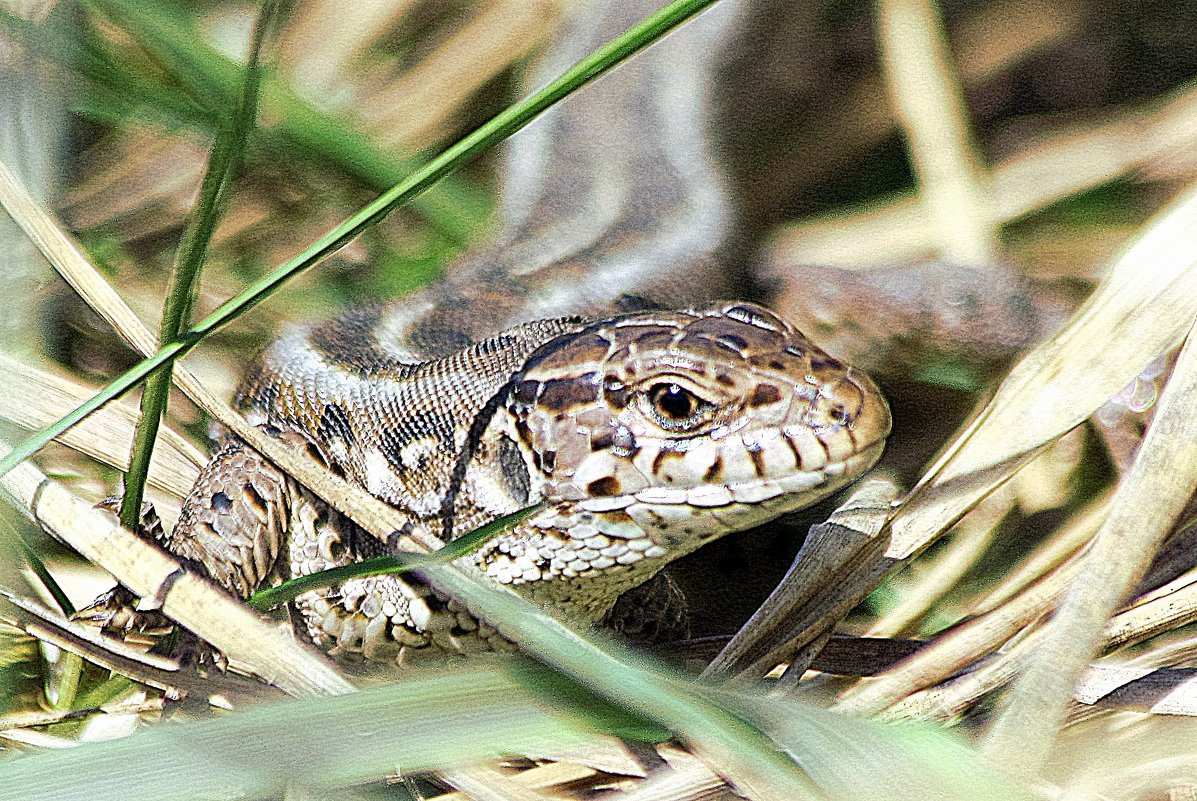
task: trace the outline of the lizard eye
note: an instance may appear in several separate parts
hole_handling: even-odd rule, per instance
[[[660,426],[669,431],[680,431],[692,429],[707,420],[715,406],[675,383],[659,383],[652,386],[646,394],[647,404],[649,416]]]

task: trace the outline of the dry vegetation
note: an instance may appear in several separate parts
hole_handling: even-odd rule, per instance
[[[877,5],[757,2],[769,21],[738,40],[720,89],[721,140],[753,245],[747,259],[765,274],[776,308],[878,375],[895,404],[896,432],[883,466],[848,499],[689,558],[679,579],[691,589],[697,639],[659,655],[681,671],[740,681],[695,685],[601,637],[576,647],[514,600],[447,571],[444,579],[502,617],[544,663],[495,662],[382,683],[346,673],[191,576],[91,506],[116,489],[138,414],[134,401],[113,403],[1,480],[8,498],[0,527],[0,798],[329,797],[470,798],[900,798],[1051,797],[1182,799],[1197,795],[1197,602],[1191,498],[1197,485],[1197,351],[1183,345],[1197,317],[1197,49],[1191,41],[1197,15],[1179,4],[1090,0],[991,0],[934,7],[921,0],[882,0]],[[243,4],[91,0],[78,4],[4,4],[0,66],[13,91],[0,90],[0,200],[21,227],[4,228],[0,411],[8,443],[54,421],[157,346],[152,333],[220,117],[237,98],[240,64],[258,8]],[[301,0],[266,50],[261,113],[207,257],[195,319],[293,255],[519,95],[521,69],[552,37],[563,4],[552,0],[407,0],[345,4]],[[489,156],[444,180],[210,338],[181,364],[147,490],[167,526],[200,465],[207,418],[240,425],[225,403],[248,355],[287,320],[317,318],[362,298],[397,295],[434,278],[457,253],[485,237],[494,192]],[[100,639],[64,617],[106,586],[103,568],[227,654],[236,670],[204,676],[165,657]],[[388,532],[386,508],[343,486],[363,527]],[[314,486],[332,479],[283,452],[279,463]],[[868,716],[944,727],[880,725]],[[802,560],[785,569],[809,525]]]

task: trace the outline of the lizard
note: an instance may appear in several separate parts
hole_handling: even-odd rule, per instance
[[[250,421],[295,444],[400,512],[407,531],[419,527],[456,536],[534,503],[543,508],[463,560],[582,625],[602,620],[621,594],[645,583],[671,561],[728,532],[741,531],[822,499],[862,475],[879,458],[891,425],[887,403],[869,376],[829,356],[776,314],[749,301],[722,301],[743,283],[729,269],[735,222],[707,137],[708,92],[720,42],[738,13],[728,0],[542,117],[508,144],[501,194],[501,221],[492,245],[461,257],[444,278],[414,295],[349,310],[326,322],[285,331],[250,368],[235,401]],[[227,590],[243,597],[267,583],[357,561],[388,549],[330,509],[238,439],[226,433],[161,543]],[[508,650],[513,644],[453,601],[408,576],[375,576],[304,594],[294,601],[300,632],[339,659],[409,662],[418,654]],[[656,7],[637,0],[584,9],[542,63],[542,75],[554,74]]]

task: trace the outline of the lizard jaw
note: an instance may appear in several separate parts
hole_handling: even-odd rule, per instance
[[[747,481],[722,487],[652,488],[626,495],[559,502],[548,506],[474,556],[474,562],[498,582],[518,586],[535,600],[561,608],[581,619],[600,620],[621,593],[646,580],[670,562],[721,536],[755,526],[814,503],[855,480],[878,460],[885,442],[880,441],[837,463],[775,479]]]

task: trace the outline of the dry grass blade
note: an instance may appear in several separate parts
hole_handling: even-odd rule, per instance
[[[997,250],[996,235],[987,198],[980,180],[981,168],[971,133],[962,88],[953,69],[939,13],[932,0],[884,0],[879,5],[879,24],[885,70],[892,98],[906,136],[919,181],[919,199],[932,221],[939,255],[962,265],[982,266],[993,262]]]
[[[6,380],[5,392],[0,393],[0,416],[29,429],[36,429],[49,424],[92,396],[95,390],[74,380],[53,374],[0,353],[0,373]],[[76,450],[122,471],[128,466],[128,454],[138,413],[133,403],[118,400],[61,436],[60,441]],[[194,483],[200,467],[206,462],[206,456],[174,430],[165,427],[159,434],[149,481],[155,486],[180,498],[184,497]]]
[[[1,485],[35,521],[86,558],[105,568],[138,596],[158,600],[164,613],[193,631],[202,632],[204,638],[231,658],[244,664],[290,694],[302,696],[348,693],[354,688],[325,658],[298,644],[290,635],[259,619],[242,604],[182,567],[178,560],[119,525],[111,514],[100,511],[76,497],[60,484],[44,476],[30,464],[23,464],[0,480]]]
[[[510,782],[537,789],[545,789],[587,779],[594,775],[597,771],[593,768],[562,762],[554,762],[518,772],[510,778]],[[430,797],[429,801],[471,801],[475,796],[459,790]]]
[[[1197,570],[1191,570],[1173,581],[1137,599],[1135,603],[1112,619],[1105,633],[1107,648],[1116,648],[1144,640],[1161,633],[1182,627],[1197,620]]]
[[[166,690],[182,691],[193,699],[208,699],[209,703],[226,706],[231,702],[235,705],[256,704],[273,695],[282,696],[281,692],[258,681],[232,673],[218,674],[206,677],[193,670],[181,670],[177,661],[125,645],[122,641],[102,635],[96,627],[70,621],[37,603],[0,591],[0,619],[39,640],[80,656],[97,665],[131,678],[140,683]],[[30,722],[22,725],[31,726],[45,724]]]
[[[878,712],[892,707],[894,715],[945,719],[960,712],[975,699],[1012,678],[1028,642],[1020,641],[970,674],[936,690],[921,691],[979,661],[1054,609],[1066,589],[1075,581],[1083,563],[1081,554],[1061,554],[1059,561],[1035,559],[1019,577],[1026,587],[1007,587],[1000,601],[992,595],[975,609],[974,616],[944,632],[920,650],[878,674],[864,679],[841,694],[836,708],[860,712]],[[1113,649],[1142,639],[1187,618],[1187,584],[1180,578],[1167,587],[1151,591],[1111,622],[1104,648]],[[1105,521],[1109,507],[1109,495],[1102,495],[1074,514],[1052,540],[1074,543],[1073,552],[1090,539]],[[1191,552],[1193,531],[1189,527],[1173,538],[1168,547],[1181,553]]]
[[[8,165],[0,163],[0,203],[33,241],[42,253],[78,293],[89,300],[89,305],[108,322],[139,352],[150,353],[157,351],[157,340],[124,303],[119,296],[91,265],[81,248],[32,198],[25,190],[17,176]]]
[[[1110,658],[1089,666],[1079,681],[1075,694],[1077,701],[1086,705],[1132,708],[1157,714],[1197,716],[1197,670],[1192,668],[1170,669],[1161,666],[1190,662],[1197,654],[1197,638],[1190,636],[1147,651],[1129,660]],[[1077,708],[1069,718],[1074,720],[1088,716],[1088,710]],[[1107,644],[1114,640],[1107,629]]]
[[[1190,191],[1157,218],[1141,238],[1120,258],[1088,300],[1062,329],[1019,361],[974,422],[949,445],[944,455],[930,468],[892,521],[890,557],[901,559],[919,551],[1050,442],[1075,427],[1181,338],[1197,314],[1197,191]]]
[[[1008,707],[997,720],[986,744],[989,754],[1034,774],[1046,759],[1078,676],[1100,643],[1107,620],[1147,567],[1197,486],[1197,339],[1191,334],[1178,359],[1155,416],[1132,467],[1115,493],[1109,515],[1085,556],[1081,573],[1046,631],[1043,644],[1036,649],[1030,669],[1014,686]],[[1179,323],[1197,319],[1197,310],[1178,311]]]
[[[1096,664],[1087,668],[1076,688],[1076,700],[1082,704],[1106,708],[1131,709],[1158,714],[1192,716],[1197,715],[1197,672],[1192,669],[1161,669],[1123,665],[1108,665]],[[1080,707],[1074,717],[1084,717],[1089,710]]]
[[[728,791],[723,781],[703,762],[691,754],[678,748],[665,745],[657,749],[670,769],[659,773],[621,796],[621,801],[691,801],[698,799],[727,797]]]
[[[47,712],[20,712],[0,715],[0,737],[14,730],[49,725],[96,714],[121,715],[129,714],[138,715],[160,711],[165,703],[164,697],[140,702],[121,702],[105,705],[89,710],[66,710]]]
[[[1075,561],[1059,568],[1049,576],[997,609],[958,625],[940,636],[935,641],[883,673],[863,680],[840,695],[835,707],[840,710],[861,713],[877,713],[897,703],[912,693],[943,680],[997,648],[1052,608],[1077,571]]]
[[[381,143],[405,151],[424,148],[442,134],[451,115],[463,106],[466,100],[511,63],[523,57],[552,29],[558,9],[556,0],[493,0],[479,7],[477,15],[421,62],[362,102],[363,115]]]
[[[964,575],[983,555],[995,536],[1003,520],[1013,508],[1017,500],[1013,493],[1000,490],[987,498],[953,527],[951,541],[928,565],[915,564],[924,570],[902,588],[898,603],[873,621],[865,635],[871,637],[896,637],[910,632],[918,622]]]
[[[845,94],[844,100],[825,108],[815,105],[801,127],[803,131],[793,142],[791,152],[803,154],[803,158],[769,162],[770,171],[759,176],[760,183],[750,202],[762,209],[774,209],[781,198],[802,190],[814,191],[892,136],[896,123],[881,74],[871,73],[861,77]],[[1088,9],[1076,0],[998,0],[974,7],[953,9],[956,16],[951,33],[960,77],[967,88],[975,92],[1015,68],[1030,55],[1052,49],[1075,35],[1084,22]],[[856,249],[857,257],[900,261],[904,258],[887,250],[895,240],[901,254],[910,246],[919,250],[932,246],[934,233],[919,203],[916,224],[916,240],[908,243],[903,227],[888,229],[883,240],[887,249],[878,252],[876,239]],[[828,224],[826,234],[835,239],[835,224]],[[846,249],[853,249],[850,240],[840,242]]]
[[[330,95],[345,75],[350,74],[349,67],[362,53],[384,36],[417,4],[417,0],[362,0],[355,4],[352,24],[345,24],[345,9],[341,3],[324,0],[305,0],[295,5],[277,45],[279,60],[284,66],[289,83],[304,95]]]
[[[1197,140],[1197,87],[1187,85],[1163,100],[1158,100],[1101,123],[1085,123],[1044,137],[991,169],[987,194],[992,200],[991,214],[996,222],[1011,222],[1056,201],[1109,182],[1136,169],[1191,150]],[[908,261],[930,253],[936,241],[936,230],[918,199],[905,196],[848,216],[841,214],[804,221],[789,228],[770,250],[769,260],[777,264],[779,271],[799,253],[805,263],[835,264],[840,267],[864,267]]]
[[[1055,534],[1008,572],[999,583],[989,589],[986,595],[978,599],[973,606],[974,614],[980,615],[997,608],[1069,559],[1091,540],[1108,513],[1112,490],[1106,490],[1070,516],[1066,522],[1058,528]]]
[[[845,711],[872,712],[887,710],[890,716],[949,721],[981,697],[1011,680],[1026,666],[1029,653],[1042,641],[1043,631],[1037,629],[963,676],[935,688],[930,687],[980,659],[1042,619],[1077,580],[1085,563],[1082,555],[1077,555],[1007,602],[949,630],[916,653],[879,675],[865,679],[842,694],[836,707]],[[1109,651],[1139,642],[1190,621],[1195,613],[1189,575],[1139,598],[1134,605],[1112,618],[1105,630],[1100,650]],[[1108,502],[1080,513],[1079,528],[1096,530],[1103,522]],[[1097,688],[1086,678],[1075,693],[1080,701],[1101,697]],[[1108,675],[1098,683],[1108,693],[1119,685],[1110,682]],[[1136,693],[1163,696],[1158,687],[1136,689]],[[1133,675],[1122,671],[1123,683],[1142,677],[1145,670]],[[1179,543],[1181,550],[1192,551],[1187,539]]]
[[[861,600],[844,579],[846,573],[861,567],[876,566],[886,543],[879,536],[898,489],[891,479],[879,478],[862,482],[843,505],[823,524],[812,528],[802,548],[785,576],[767,599],[708,666],[703,675],[737,672],[749,673],[768,670],[794,650],[825,639],[831,625],[837,622]],[[795,662],[806,662],[813,656],[811,652]],[[848,587],[848,594],[837,592]]]
[[[509,777],[492,767],[483,764],[443,771],[441,776],[450,784],[476,801],[548,801],[554,797],[540,791],[540,789]]]

